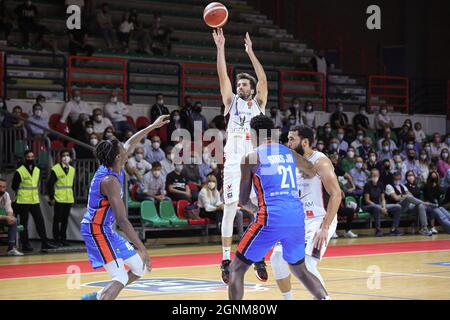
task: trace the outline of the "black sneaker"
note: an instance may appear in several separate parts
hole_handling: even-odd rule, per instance
[[[55,249],[59,248],[55,245],[47,242],[44,242],[41,247],[41,251],[44,251],[49,250]]]
[[[231,260],[223,260],[221,264],[221,274],[222,282],[227,285],[228,285],[230,278],[230,268]]]
[[[375,234],[375,237],[383,237],[383,232],[381,230],[377,230]]]
[[[266,265],[264,261],[262,261],[254,264],[254,266],[255,274],[258,279],[259,280],[263,282],[267,282],[268,278],[268,274],[266,269]]]
[[[404,235],[405,234],[401,232],[397,229],[394,230],[390,232],[390,236],[394,236],[396,237]]]
[[[25,252],[33,252],[34,250],[34,248],[30,245],[32,244],[26,243],[28,244],[23,244],[22,247],[22,251]]]

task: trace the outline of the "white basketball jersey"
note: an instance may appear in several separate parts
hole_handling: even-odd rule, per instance
[[[297,180],[299,188],[301,201],[302,201],[305,213],[305,217],[308,219],[319,217],[326,215],[326,210],[328,203],[329,196],[323,186],[321,178],[319,175],[315,175],[315,176],[311,178],[302,172],[297,172]],[[306,159],[314,165],[320,158],[327,157],[323,153],[316,151],[310,157]]]
[[[230,116],[227,127],[227,142],[224,151],[227,164],[234,163],[240,163],[243,156],[254,149],[251,142],[251,133],[250,122],[252,118],[261,114],[262,112],[258,102],[254,99],[248,101],[242,100],[238,95],[234,95],[229,112]]]

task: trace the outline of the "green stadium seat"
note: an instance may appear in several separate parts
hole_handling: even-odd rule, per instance
[[[14,156],[17,158],[23,158],[23,155],[25,151],[27,148],[26,141],[24,140],[16,140],[15,143]]]
[[[7,214],[6,210],[4,209],[6,208],[0,208],[0,216],[6,216]],[[17,232],[23,232],[24,230],[24,229],[23,225],[17,225]],[[4,226],[3,231],[6,229],[6,226]]]
[[[171,201],[161,201],[160,204],[160,214],[162,219],[169,220],[171,224],[177,226],[188,225],[188,221],[184,219],[180,219],[176,214],[175,209]]]
[[[148,225],[156,227],[167,227],[171,224],[169,220],[165,220],[160,218],[157,212],[154,202],[150,201],[143,201],[141,204],[141,221],[143,225]]]

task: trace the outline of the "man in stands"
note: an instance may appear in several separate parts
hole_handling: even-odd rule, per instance
[[[112,126],[114,126],[109,118],[103,116],[103,112],[101,108],[97,108],[93,110],[93,132],[98,135],[102,135],[106,128]]]
[[[105,116],[109,118],[112,122],[118,134],[122,134],[125,130],[129,130],[134,133],[136,130],[127,120],[126,116],[130,114],[129,108],[122,102],[118,100],[118,92],[115,91],[111,93],[110,100],[104,107],[104,112]]]
[[[152,169],[152,165],[144,159],[144,147],[137,146],[134,152],[134,156],[129,159],[126,165],[127,172],[130,176],[130,182],[133,184],[139,181],[141,181],[143,176]]]
[[[187,179],[183,173],[183,164],[176,164],[173,172],[169,173],[166,180],[166,184],[167,196],[171,198],[171,199],[175,201],[184,200],[191,202],[192,198],[191,190],[189,188]]]
[[[208,123],[204,115],[201,114],[202,110],[202,104],[200,101],[196,101],[194,105],[192,111],[193,111],[191,115],[191,120],[194,125],[194,129],[197,122],[197,125],[201,124],[202,132],[205,132],[208,128]]]
[[[67,119],[70,118],[71,122],[74,123],[79,119],[80,114],[86,114],[89,116],[91,113],[89,108],[86,102],[82,101],[81,92],[77,89],[72,90],[72,95],[71,100],[66,103],[61,117],[60,122],[67,125]]]
[[[370,123],[368,118],[367,115],[366,107],[364,106],[360,106],[359,113],[354,116],[353,121],[353,126],[355,130],[362,130],[365,134],[370,127]]]
[[[348,122],[348,118],[346,114],[344,112],[344,107],[343,103],[339,102],[340,103],[337,103],[336,111],[330,116],[330,123],[332,128],[335,129],[344,128],[347,126]]]
[[[39,136],[43,136],[45,133],[44,129],[38,127],[33,125],[33,124],[37,124],[48,129],[49,127],[48,123],[49,121],[48,117],[44,115],[42,106],[39,104],[34,104],[32,108],[32,115],[28,117],[27,127],[28,131],[32,137]]]
[[[150,119],[151,121],[155,121],[158,117],[162,115],[166,115],[170,114],[169,110],[168,109],[164,104],[164,98],[163,94],[160,93],[155,96],[156,100],[156,103],[151,107],[150,112]]]
[[[114,27],[112,21],[112,17],[110,13],[109,12],[109,6],[106,2],[101,5],[101,9],[97,14],[96,20],[98,28],[100,29],[101,33],[106,45],[109,50],[113,49],[113,41]]]
[[[137,201],[154,201],[156,206],[158,207],[159,203],[165,199],[166,199],[165,181],[161,175],[161,164],[158,162],[154,162],[152,165],[152,169],[144,175],[142,179],[138,184]]]
[[[145,160],[150,163],[157,162],[162,162],[166,156],[164,152],[161,148],[161,140],[159,136],[153,136],[151,140],[152,143],[151,146],[146,145],[144,146],[145,154]]]

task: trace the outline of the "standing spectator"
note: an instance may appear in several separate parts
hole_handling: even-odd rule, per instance
[[[166,156],[164,152],[161,148],[161,140],[159,136],[155,136],[151,138],[152,145],[150,146],[146,146],[144,147],[145,153],[145,160],[150,163],[157,162],[161,163],[164,159]]]
[[[437,170],[441,178],[444,178],[447,172],[450,168],[450,162],[449,151],[447,148],[443,148],[441,152],[439,160],[437,162],[436,167],[437,165]]]
[[[36,6],[32,4],[32,0],[27,0],[22,3],[16,7],[14,11],[18,18],[18,23],[19,29],[22,35],[23,45],[30,47],[32,44],[30,38],[30,34],[35,33],[37,34],[36,44],[42,43],[43,37],[46,32],[46,28],[43,26],[38,24],[38,11]]]
[[[217,178],[213,175],[208,175],[207,180],[205,186],[201,190],[199,194],[198,201],[198,206],[200,209],[200,217],[205,218],[209,218],[214,220],[218,222],[222,221],[224,205],[221,199],[220,193],[217,188]]]
[[[365,134],[370,128],[370,124],[369,119],[367,116],[366,106],[360,106],[359,113],[355,115],[352,122],[353,122],[353,126],[355,130],[360,130],[364,132]]]
[[[208,130],[208,124],[207,120],[205,116],[201,114],[202,110],[202,104],[200,101],[196,101],[193,107],[193,111],[191,115],[191,120],[194,125],[194,129],[197,122],[200,122],[201,124],[202,132],[206,132],[204,131]]]
[[[23,253],[19,251],[16,247],[17,231],[17,219],[15,218],[13,210],[11,204],[11,199],[9,193],[5,190],[7,190],[7,182],[4,178],[0,178],[0,209],[5,211],[6,215],[0,215],[0,226],[6,226],[8,229],[8,245],[7,252],[8,256],[23,256]]]
[[[356,188],[353,192],[353,195],[358,196],[364,195],[363,194],[364,187],[370,174],[364,167],[364,163],[362,158],[357,156],[355,166],[354,168],[350,170],[350,174],[352,178],[354,184]]]
[[[305,125],[311,128],[315,128],[316,126],[316,119],[317,117],[315,111],[314,113],[314,108],[312,102],[308,100],[307,102],[306,100],[304,112],[302,115],[302,120]]]
[[[345,172],[349,172],[354,168],[356,163],[355,156],[356,155],[355,150],[353,147],[350,147],[347,152],[347,156],[341,160],[341,167]]]
[[[109,12],[109,7],[108,3],[104,3],[101,5],[101,9],[97,14],[96,20],[98,28],[99,28],[103,38],[107,47],[107,49],[113,49],[113,39],[114,27],[112,22],[112,18]]]
[[[120,134],[127,130],[129,130],[134,133],[136,130],[127,120],[127,115],[129,115],[130,111],[127,105],[122,102],[118,101],[118,93],[113,91],[110,97],[110,101],[106,104],[104,108],[104,112],[105,116],[109,118],[112,122],[116,131]]]
[[[161,174],[163,179],[166,180],[168,174],[174,171],[175,170],[174,157],[174,151],[172,146],[168,146],[166,149],[166,156],[161,162],[161,166],[162,166],[161,170]]]
[[[337,130],[337,129],[346,127],[348,123],[348,118],[346,114],[344,112],[344,106],[342,102],[338,102],[340,103],[337,103],[336,111],[330,116],[330,123],[332,128]]]
[[[72,137],[85,143],[89,143],[89,137],[93,132],[94,134],[94,126],[93,122],[89,121],[78,121],[76,127],[71,130],[71,135]]]
[[[325,79],[326,79],[328,68],[328,63],[325,57],[325,51],[323,50],[319,50],[311,60],[310,64],[311,63],[313,70],[324,75]],[[322,81],[322,77],[320,77],[315,80],[319,81]]]
[[[133,184],[142,180],[142,177],[152,169],[152,165],[144,159],[144,147],[136,147],[134,152],[134,156],[129,159],[127,163],[127,168],[130,175],[130,182]],[[163,179],[164,181],[164,176]]]
[[[53,238],[56,244],[60,244],[62,246],[68,246],[67,240],[67,229],[71,208],[74,203],[74,190],[75,168],[70,165],[71,160],[69,150],[64,150],[60,152],[60,162],[53,166],[47,185],[48,194],[50,202],[50,205],[54,206],[53,231]]]
[[[7,114],[3,120],[2,125],[5,128],[24,128],[24,121],[13,117]],[[23,112],[22,108],[19,106],[15,106],[12,111],[12,115],[18,116],[22,117]]]
[[[11,32],[13,28],[11,21],[12,20],[7,11],[6,6],[6,0],[1,0],[0,3],[0,30],[2,30],[4,34],[6,40],[9,45],[9,37]]]
[[[33,151],[27,150],[24,155],[25,163],[19,166],[14,175],[11,188],[16,192],[16,201],[14,205],[14,210],[16,214],[20,216],[21,223],[25,228],[21,236],[22,248],[25,252],[30,252],[34,250],[29,241],[27,228],[28,224],[29,212],[33,217],[37,231],[42,243],[41,250],[53,249],[57,248],[48,242],[44,220],[40,207],[39,190],[40,170],[36,165]]]
[[[170,114],[168,109],[164,104],[164,98],[163,94],[160,93],[156,95],[156,103],[151,107],[150,112],[150,119],[151,121],[155,121],[158,117],[162,115],[166,115]]]
[[[170,55],[172,46],[170,37],[172,32],[172,29],[162,24],[161,20],[161,16],[159,13],[155,13],[154,18],[152,22],[152,43],[151,48],[152,52],[156,55],[166,55],[166,56]]]
[[[381,229],[381,214],[390,215],[393,219],[390,235],[393,236],[398,236],[403,235],[397,229],[400,223],[401,207],[399,204],[387,204],[385,199],[384,186],[380,179],[380,172],[376,169],[372,169],[370,180],[366,184],[364,188],[364,203],[363,210],[369,212],[374,216],[376,230],[375,237],[382,237],[383,233]]]
[[[36,126],[32,124],[36,124],[48,129],[49,127],[49,121],[48,117],[44,116],[42,106],[38,104],[34,104],[32,108],[32,115],[28,117],[27,127],[28,131],[32,137],[38,136],[42,136],[45,134],[45,130]]]
[[[186,200],[191,203],[192,197],[191,190],[190,190],[186,176],[184,175],[183,164],[177,164],[174,171],[168,174],[166,181],[167,196],[171,198],[173,201]]]
[[[391,129],[389,128],[385,128],[383,131],[383,138],[381,138],[378,142],[378,150],[382,150],[382,148],[385,142],[387,142],[389,147],[389,151],[391,151],[391,152],[398,149],[396,143],[392,140],[391,135],[392,137]]]
[[[92,56],[95,50],[95,49],[89,42],[89,33],[83,28],[79,29],[75,29],[67,31],[69,42],[69,51],[70,55],[75,56],[79,53],[86,56]]]
[[[84,114],[88,115],[91,114],[88,106],[86,102],[82,101],[81,94],[79,90],[75,89],[72,92],[72,96],[71,100],[66,103],[63,112],[62,116],[60,120],[61,123],[66,124],[69,117],[73,124],[79,119],[80,114]]]
[[[131,15],[127,12],[126,11],[123,15],[121,23],[119,25],[117,35],[119,41],[122,47],[122,50],[126,53],[130,52],[129,51],[129,44],[130,38],[132,35],[134,28],[134,16],[129,16]]]
[[[425,141],[427,137],[426,136],[425,132],[423,130],[422,125],[420,122],[416,122],[414,125],[414,132],[416,139],[417,142],[421,144]]]
[[[101,108],[97,108],[93,110],[93,132],[99,136],[101,136],[107,127],[109,127],[114,126],[109,118],[103,116],[103,112]]]
[[[282,118],[278,111],[278,109],[276,106],[272,106],[270,110],[270,117],[273,123],[275,128],[281,129],[283,126]]]
[[[388,112],[388,110],[386,106],[382,106],[376,118],[376,128],[379,130],[383,130],[387,128],[391,129],[394,128],[394,124]]]
[[[140,201],[154,201],[157,207],[161,201],[165,200],[166,198],[165,182],[161,175],[161,164],[158,162],[153,162],[151,171],[150,171],[143,176],[142,180],[138,183],[137,200]]]

